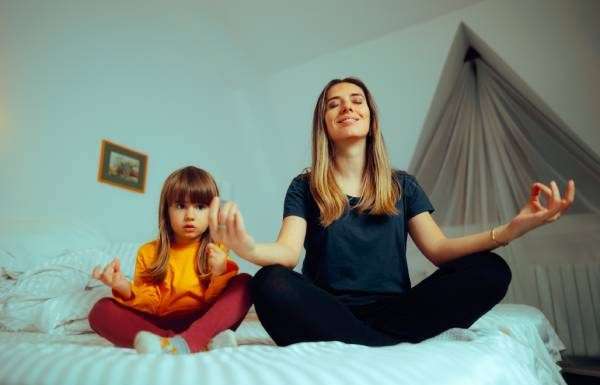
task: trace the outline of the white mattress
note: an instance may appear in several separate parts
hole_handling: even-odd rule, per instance
[[[116,348],[95,334],[71,335],[53,335],[25,332],[0,332],[0,384],[48,385],[93,384],[131,385],[172,384],[258,384],[263,385],[346,384],[466,384],[507,385],[564,384],[550,351],[560,349],[560,343],[540,311],[521,305],[499,305],[469,329],[453,329],[437,337],[418,344],[401,344],[389,347],[373,348],[336,342],[302,343],[283,348],[274,346],[259,322],[250,315],[235,333],[242,346],[183,356],[159,355],[141,355],[130,349]]]
[[[103,249],[88,249],[65,253],[18,276],[16,281],[4,273],[0,279],[0,329],[0,385],[34,385],[109,384],[113,385],[154,384],[258,384],[263,385],[348,384],[440,384],[509,385],[564,384],[556,363],[564,346],[540,310],[522,305],[499,305],[475,323],[469,330],[453,329],[422,343],[373,348],[336,342],[302,343],[283,348],[276,347],[252,313],[235,332],[241,347],[183,356],[140,355],[131,349],[116,348],[94,333],[78,334],[89,330],[87,315],[93,303],[111,292],[88,276],[94,264],[103,264],[119,254],[129,276],[138,244],[111,244]]]

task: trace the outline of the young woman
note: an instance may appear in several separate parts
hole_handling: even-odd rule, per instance
[[[251,283],[256,310],[263,325],[277,344],[286,345],[298,342],[334,340],[372,346],[388,345],[403,342],[419,342],[454,327],[467,328],[503,298],[511,279],[511,271],[503,259],[490,251],[513,240],[538,226],[557,220],[573,201],[575,193],[574,181],[569,181],[565,197],[561,197],[556,182],[532,184],[530,200],[510,222],[481,233],[452,239],[446,237],[430,215],[434,208],[413,176],[391,169],[380,128],[374,102],[366,86],[357,78],[330,81],[320,94],[314,111],[312,139],[312,167],[292,181],[285,198],[283,223],[276,243],[256,244],[245,230],[242,217],[235,204],[229,202],[219,211],[218,200],[211,202],[210,220],[216,230],[212,238],[225,244],[242,257],[264,267],[256,274]],[[439,267],[437,271],[411,289],[405,255],[407,233],[429,260]],[[302,245],[307,249],[301,275],[291,270],[297,264]],[[548,199],[548,207],[543,206],[540,200],[541,193]]]

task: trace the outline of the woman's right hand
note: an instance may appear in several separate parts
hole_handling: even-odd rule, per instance
[[[124,288],[129,286],[129,282],[122,273],[119,259],[120,258],[116,257],[103,268],[103,270],[101,266],[95,266],[92,272],[92,277],[99,280],[107,286],[113,289],[119,289]]]
[[[561,196],[558,186],[554,180],[548,185],[537,182],[532,185],[530,198],[526,205],[520,210],[519,214],[515,216],[507,226],[507,232],[511,234],[508,240],[517,238],[538,227],[555,221],[570,207],[574,200],[575,196],[575,184],[573,180],[569,180],[565,194]],[[546,199],[546,205],[543,204],[540,197],[543,193]]]
[[[209,213],[209,227],[212,240],[217,243],[221,243],[233,251],[242,258],[246,259],[254,253],[255,246],[255,242],[245,229],[243,218],[236,204],[232,201],[228,201],[220,208],[220,197],[214,197],[210,204]]]

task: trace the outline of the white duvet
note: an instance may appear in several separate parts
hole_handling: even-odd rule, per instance
[[[129,349],[115,348],[99,336],[88,332],[87,313],[96,300],[111,293],[88,277],[93,265],[105,263],[115,255],[122,256],[126,273],[131,274],[137,244],[119,244],[104,248],[67,253],[20,276],[16,282],[4,279],[0,299],[0,324],[5,331],[0,333],[0,384],[54,384],[58,385],[81,384],[208,384],[212,385],[229,384],[291,385],[316,384],[511,384],[564,384],[556,364],[563,346],[545,317],[536,309],[522,305],[499,305],[475,323],[469,330],[453,329],[420,344],[401,344],[389,347],[373,348],[336,342],[302,343],[283,348],[274,345],[258,321],[250,315],[235,333],[241,346],[185,356],[140,355]]]
[[[12,280],[4,279],[0,299],[0,329],[12,331],[39,331],[51,334],[62,334],[90,330],[87,325],[87,316],[92,305],[100,298],[111,295],[110,291],[98,281],[91,279],[90,274],[94,266],[106,264],[116,256],[120,256],[124,273],[131,278],[139,244],[133,243],[108,244],[105,248],[94,248],[67,252],[19,275],[17,280],[8,285]]]

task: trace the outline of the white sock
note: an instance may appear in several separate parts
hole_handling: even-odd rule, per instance
[[[135,336],[134,343],[134,347],[138,353],[149,354],[160,354],[164,353],[177,354],[183,354],[190,353],[189,347],[183,338],[179,336],[175,336],[171,338],[162,337],[147,331],[141,331]]]
[[[235,334],[232,330],[228,329],[218,334],[209,342],[208,346],[208,350],[213,350],[228,347],[234,347],[238,346],[237,341]]]

